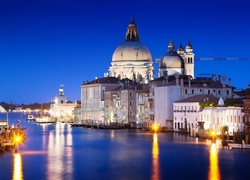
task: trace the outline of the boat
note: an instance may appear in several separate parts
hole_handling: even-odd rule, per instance
[[[35,121],[36,119],[34,115],[28,115],[27,118],[28,121]]]
[[[40,124],[47,123],[55,123],[55,120],[51,118],[48,116],[40,116],[36,118],[36,122]]]
[[[73,127],[81,127],[86,126],[82,123],[71,123],[69,124]]]
[[[229,148],[232,149],[250,149],[250,144],[245,144],[244,140],[242,140],[242,143],[228,143]]]

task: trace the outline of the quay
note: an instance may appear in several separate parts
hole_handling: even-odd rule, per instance
[[[20,120],[17,126],[13,127],[9,127],[8,125],[8,121],[6,120],[0,120],[0,153],[5,153],[5,151],[10,151],[15,150],[13,151],[17,152],[17,148],[19,144],[23,143],[26,139],[26,128],[21,128],[20,125]]]

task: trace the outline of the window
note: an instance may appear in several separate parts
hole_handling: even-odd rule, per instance
[[[186,90],[188,89],[185,89],[185,93],[186,95],[188,91]]]
[[[210,94],[210,90],[208,90],[208,94]]]
[[[192,94],[194,94],[194,90],[192,90]]]
[[[220,90],[218,90],[218,95],[220,95]]]

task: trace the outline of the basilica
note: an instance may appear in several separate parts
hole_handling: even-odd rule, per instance
[[[83,82],[81,86],[81,117],[82,121],[89,121],[101,124],[110,124],[114,123],[123,124],[127,124],[133,127],[147,127],[155,122],[163,128],[177,131],[184,127],[190,127],[192,132],[202,120],[204,121],[199,114],[202,108],[197,105],[195,111],[193,108],[191,114],[184,113],[181,118],[176,118],[179,122],[175,122],[176,114],[174,116],[174,111],[180,111],[174,108],[174,102],[183,102],[179,107],[182,112],[184,107],[192,108],[185,104],[185,99],[198,96],[203,98],[198,101],[209,101],[206,96],[217,98],[229,99],[234,97],[233,87],[231,84],[231,79],[224,76],[214,74],[210,76],[200,77],[195,77],[195,56],[190,39],[184,49],[181,43],[176,51],[176,47],[171,37],[165,53],[159,58],[155,60],[158,65],[158,77],[154,77],[154,67],[151,53],[147,47],[140,41],[138,29],[133,17],[128,25],[125,36],[125,41],[118,46],[115,50],[112,57],[111,65],[103,78]],[[208,114],[206,120],[211,120]],[[235,129],[231,124],[231,129]]]

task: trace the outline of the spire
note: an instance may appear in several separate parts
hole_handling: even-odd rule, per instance
[[[188,45],[187,43],[186,49],[193,49],[191,43],[189,39],[188,41]]]
[[[184,49],[182,45],[182,43],[180,43],[180,45],[178,49],[178,51],[184,51]]]
[[[64,96],[64,94],[63,85],[60,85],[59,94],[59,96]]]
[[[127,28],[126,37],[125,36],[125,41],[139,41],[139,36],[137,27],[134,21],[134,17],[132,15],[131,20],[131,21]]]
[[[168,52],[170,52],[175,51],[175,47],[171,36],[170,41],[170,42],[168,46]]]

